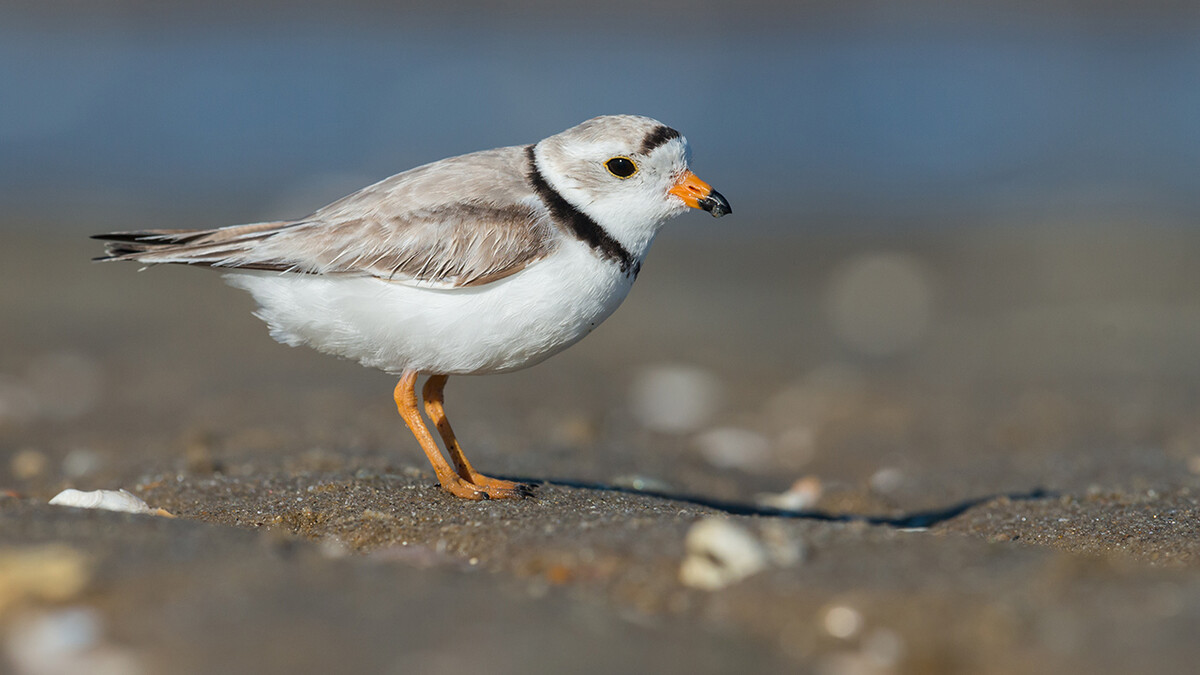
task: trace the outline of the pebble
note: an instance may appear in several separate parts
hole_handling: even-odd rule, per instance
[[[821,480],[815,476],[805,476],[796,481],[789,489],[781,493],[760,493],[756,498],[757,503],[761,506],[787,511],[802,511],[814,507],[820,499],[823,491]]]
[[[103,626],[99,613],[89,608],[69,608],[24,616],[14,624],[5,639],[5,653],[16,672],[28,675],[42,675],[74,673],[93,675],[139,675],[145,671],[142,662],[133,652],[106,642],[103,636]]]
[[[32,601],[61,602],[72,598],[82,591],[91,577],[91,566],[86,556],[77,550],[61,544],[11,548],[0,552],[0,618],[11,608]]]
[[[686,433],[695,431],[714,414],[720,403],[720,382],[711,372],[695,367],[682,365],[662,364],[644,369],[633,383],[630,398],[633,414],[645,428],[662,433]]]
[[[686,555],[679,572],[680,581],[687,586],[704,590],[717,590],[738,582],[765,569],[769,563],[767,550],[752,533],[726,519],[710,517],[696,522],[689,530],[685,541]]]
[[[609,481],[613,486],[626,488],[641,491],[668,493],[674,490],[674,487],[669,483],[660,479],[648,476],[636,474],[625,474],[614,477]]]
[[[900,469],[893,467],[886,467],[878,470],[873,474],[869,480],[870,488],[877,492],[884,494],[889,494],[894,492],[902,486],[905,480],[904,474]]]
[[[26,448],[17,452],[10,462],[12,473],[18,480],[27,480],[35,478],[45,473],[48,463],[46,456],[38,450],[30,448]]]
[[[864,625],[863,615],[855,608],[845,605],[834,605],[826,610],[822,619],[822,623],[827,633],[836,638],[849,639],[857,635]]]
[[[764,468],[770,463],[771,457],[770,443],[766,437],[759,433],[746,429],[730,427],[718,427],[701,432],[694,441],[700,453],[710,465],[720,469],[737,469],[745,471],[751,471]]]

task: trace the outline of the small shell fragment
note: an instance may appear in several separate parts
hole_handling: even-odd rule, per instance
[[[688,532],[685,542],[687,554],[681,566],[679,574],[680,581],[688,586],[705,590],[716,590],[737,582],[766,568],[768,564],[768,554],[762,543],[749,531],[722,518],[706,518],[694,524]]]
[[[864,621],[862,613],[853,607],[846,605],[834,605],[826,610],[823,617],[823,624],[826,630],[831,636],[842,639],[849,639],[855,637],[863,627]]]
[[[54,505],[143,514],[163,515],[168,516],[172,515],[162,509],[153,509],[145,501],[125,490],[106,490],[84,491],[73,489],[66,489],[50,500],[49,504]]]
[[[823,491],[821,480],[815,476],[805,476],[794,483],[787,491],[780,493],[762,493],[757,496],[756,501],[760,506],[793,512],[800,512],[813,507],[818,503]]]
[[[763,435],[753,430],[734,427],[716,427],[700,433],[695,439],[695,444],[702,456],[712,465],[721,469],[737,469],[747,471],[756,471],[768,466],[772,459],[770,441]]]
[[[632,386],[630,397],[633,413],[646,429],[657,432],[671,434],[682,434],[696,431],[714,414],[720,404],[721,384],[716,375],[707,370],[692,366],[663,363],[643,370]]]

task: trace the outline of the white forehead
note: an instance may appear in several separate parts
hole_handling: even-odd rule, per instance
[[[676,131],[663,123],[648,117],[631,115],[613,115],[593,118],[547,139],[550,144],[557,146],[566,153],[579,156],[620,155],[667,155],[663,158],[673,161],[686,162],[691,154],[686,139]]]

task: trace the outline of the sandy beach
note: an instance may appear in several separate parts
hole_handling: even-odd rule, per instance
[[[450,379],[447,404],[458,433],[480,470],[539,484],[535,500],[464,502],[443,493],[391,403],[388,376],[270,340],[246,297],[206,270],[91,264],[99,247],[79,236],[6,233],[0,247],[0,541],[0,635],[7,664],[19,673],[66,663],[110,673],[309,672],[574,672],[1065,673],[1189,672],[1200,653],[1193,638],[1200,623],[1200,378],[1200,269],[1189,260],[1200,234],[1164,228],[983,227],[897,236],[870,232],[663,236],[625,307],[584,342],[540,366],[511,375]],[[49,506],[49,499],[64,488],[126,490],[175,518]],[[706,538],[693,528],[716,519]]]

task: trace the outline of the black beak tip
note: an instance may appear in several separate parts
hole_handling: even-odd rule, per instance
[[[712,190],[709,195],[699,202],[701,208],[706,211],[711,213],[715,217],[720,217],[732,213],[732,210],[728,202],[719,192]]]

